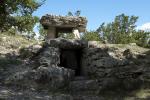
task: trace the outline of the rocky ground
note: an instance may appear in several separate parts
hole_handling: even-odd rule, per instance
[[[29,46],[31,41],[25,40],[23,39],[26,45],[26,46],[20,53],[18,48],[24,43],[19,40],[17,47],[11,46],[16,44],[13,39],[9,37],[9,40],[6,36],[2,36],[1,39],[0,48],[0,100],[150,100],[150,49],[140,47],[135,44],[100,44],[96,42],[93,46],[93,42],[89,44],[90,49],[84,50],[89,52],[85,54],[85,58],[90,55],[90,59],[88,59],[89,63],[86,63],[88,67],[87,68],[95,67],[99,72],[95,72],[89,77],[84,77],[80,76],[73,78],[67,86],[55,91],[51,91],[51,89],[48,89],[50,86],[49,84],[42,85],[45,80],[41,80],[35,77],[40,75],[44,71],[49,71],[49,67],[44,68],[36,68],[34,63],[29,63],[29,58],[38,52],[38,50],[43,47],[40,45]],[[52,66],[50,70],[56,71],[57,75],[51,74],[57,79],[58,74],[63,75],[68,78],[68,74],[63,68],[59,70],[53,69],[52,70]],[[36,83],[31,80],[36,79],[38,83],[42,83],[37,88]],[[30,78],[29,80],[24,78],[24,75],[30,75],[26,78]],[[64,77],[59,77],[59,80],[63,81]],[[19,79],[21,81],[15,80],[10,80],[13,79]],[[48,78],[43,76],[42,76],[42,79]],[[9,43],[6,44],[6,41],[10,41]],[[89,73],[93,73],[93,71],[89,71]],[[104,53],[98,53],[102,51]],[[56,86],[55,84],[51,86]],[[24,79],[23,81],[20,79]]]

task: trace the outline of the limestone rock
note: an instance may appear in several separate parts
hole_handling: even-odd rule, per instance
[[[76,81],[72,81],[70,84],[70,89],[71,93],[76,94],[82,95],[85,94],[98,94],[99,92],[99,85],[97,80],[80,80]]]
[[[59,27],[64,27],[77,28],[80,32],[84,32],[86,28],[87,21],[85,17],[71,16],[60,16],[50,15],[46,14],[48,15],[43,16],[40,21],[40,22],[44,27],[45,29],[51,26],[52,28],[52,26]]]
[[[133,56],[132,51],[131,53],[130,49],[126,49],[123,53],[123,57],[124,56],[128,59],[132,58]]]
[[[38,46],[32,47],[31,48],[32,53],[35,54],[32,58],[27,65],[25,63],[24,67],[20,66],[10,67],[5,74],[4,71],[6,70],[0,70],[1,74],[0,75],[7,75],[4,77],[0,78],[0,81],[3,81],[3,84],[9,86],[14,86],[11,90],[10,87],[1,87],[2,84],[0,84],[0,99],[13,100],[13,99],[18,100],[24,99],[31,100],[108,100],[100,97],[104,94],[107,96],[112,93],[112,97],[117,98],[121,90],[123,94],[123,100],[126,95],[123,93],[129,92],[130,96],[132,96],[131,92],[137,89],[141,89],[142,87],[150,89],[150,81],[149,52],[142,54],[134,54],[132,50],[126,48],[121,50],[117,48],[113,47],[109,48],[100,48],[98,44],[94,47],[88,47],[87,42],[80,40],[69,40],[58,38],[54,39],[47,40],[45,44],[42,48]],[[110,98],[110,100],[122,100],[122,98],[120,99],[114,99]],[[55,92],[57,94],[48,94]],[[79,74],[75,74],[78,70]],[[92,46],[95,43],[91,42]],[[76,62],[77,59],[81,61]],[[79,51],[81,53],[76,53]],[[76,77],[75,75],[80,75]],[[114,95],[115,91],[117,93]],[[20,87],[21,89],[17,88]],[[34,61],[34,63],[31,62]],[[17,89],[19,90],[13,90]]]
[[[87,48],[83,50],[82,60],[82,64],[83,70],[84,75],[100,78],[102,78],[106,76],[108,76],[106,75],[112,71],[112,69],[122,66],[128,65],[128,60],[124,59],[120,60],[112,57],[107,51],[107,50],[99,48]]]
[[[47,40],[47,42],[48,46],[53,47],[59,48],[62,49],[79,49],[86,48],[88,46],[86,41],[80,40],[69,40],[61,38],[56,38],[58,39],[53,39]]]
[[[60,56],[59,58],[60,54],[59,48],[51,47],[45,47],[39,55],[38,58],[39,58],[38,61],[40,64],[40,65],[45,66],[58,66],[56,65],[60,64]]]
[[[20,57],[25,58],[29,58],[33,56],[39,52],[42,48],[42,46],[38,44],[34,45],[32,45],[27,47],[21,48],[20,51],[19,49]]]
[[[27,87],[34,88],[39,89],[37,88],[47,89],[51,89],[51,92],[53,89],[57,89],[56,90],[60,88],[65,86],[65,85],[69,83],[69,82],[74,76],[74,71],[70,69],[66,69],[62,67],[53,66],[52,68],[52,66],[46,67],[42,67],[42,66],[37,69],[33,70],[27,70],[22,72],[18,72],[13,75],[12,75],[5,80],[5,83],[8,84],[14,84]]]

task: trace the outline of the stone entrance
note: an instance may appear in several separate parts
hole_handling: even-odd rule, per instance
[[[61,49],[60,56],[60,66],[65,66],[63,67],[71,69],[75,71],[75,76],[80,76],[81,74],[81,57],[82,53],[80,49],[79,50],[69,49]]]
[[[81,75],[81,53],[82,49],[80,48],[84,48],[85,44],[81,41],[73,40],[63,40],[65,39],[58,40],[60,39],[56,40],[54,39],[58,37],[58,33],[73,33],[75,37],[75,39],[80,39],[80,32],[85,32],[87,23],[87,21],[85,17],[75,16],[62,16],[50,15],[46,14],[48,15],[42,16],[40,22],[44,28],[48,30],[47,37],[46,41],[48,42],[49,40],[49,43],[48,43],[51,47],[55,47],[60,49],[60,62],[59,66],[65,67],[66,68],[71,69],[75,71],[75,75],[77,76]]]
[[[75,40],[67,39],[67,40],[62,38],[58,38],[56,39],[51,39],[48,41],[47,42],[47,46],[51,48],[51,49],[54,48],[58,51],[54,52],[54,51],[49,54],[50,55],[45,54],[47,57],[46,59],[50,59],[51,63],[53,60],[56,62],[54,62],[56,66],[63,67],[63,68],[73,70],[75,74],[75,76],[82,76],[83,74],[82,62],[83,56],[82,58],[83,54],[83,50],[88,47],[87,41],[79,40],[77,40],[73,39]],[[48,57],[50,56],[52,55],[54,57]],[[48,52],[51,50],[47,51]],[[56,57],[55,55],[56,53]],[[56,60],[54,60],[55,58]],[[43,62],[45,62],[44,60]],[[51,66],[50,64],[49,66]]]
[[[51,81],[47,82],[52,85],[50,86],[53,88],[55,87],[55,84],[57,88],[62,87],[64,87],[64,85],[69,84],[70,81],[76,77],[73,76],[82,76],[82,69],[83,69],[81,65],[82,57],[81,57],[83,49],[88,47],[87,41],[80,40],[80,32],[85,32],[86,30],[87,21],[85,17],[73,16],[60,16],[50,15],[46,15],[41,18],[40,22],[44,28],[45,29],[48,31],[45,43],[45,47],[43,51],[40,55],[41,56],[39,60],[40,64],[40,68],[45,70],[48,71],[46,74],[49,73],[50,74],[48,78]],[[73,33],[75,37],[75,39],[70,39],[58,38],[58,33]]]
[[[47,39],[46,40],[50,47],[52,47],[59,48],[60,52],[60,62],[59,66],[66,68],[71,69],[75,71],[75,75],[77,76],[81,75],[81,52],[84,47],[87,47],[86,42],[85,44],[82,40],[78,40],[80,39],[80,32],[85,32],[86,30],[87,21],[85,17],[75,16],[62,16],[50,15],[46,14],[48,15],[42,16],[40,22],[44,28],[48,30],[47,37]],[[54,39],[58,37],[58,33],[73,33],[75,37],[75,40],[56,39]]]

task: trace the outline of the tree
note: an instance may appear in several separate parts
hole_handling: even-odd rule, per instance
[[[69,11],[67,15],[69,16],[73,16],[72,12]]]
[[[47,32],[40,23],[38,26],[39,33],[39,37],[40,39],[44,39],[47,33]]]
[[[16,25],[19,29],[20,27],[21,29],[22,25],[18,24],[18,22],[22,24],[25,23],[23,22],[28,23],[30,22],[24,22],[28,20],[21,20],[23,19],[27,19],[28,16],[29,18],[29,19],[32,23],[34,18],[35,21],[36,18],[32,16],[32,13],[36,10],[42,5],[45,0],[0,0],[1,5],[0,6],[0,31],[6,31],[11,28],[11,27],[15,25],[16,28]],[[22,17],[24,18],[21,18]]]
[[[98,29],[97,28],[97,32],[102,33],[103,38],[107,39],[108,42],[113,43],[128,43],[132,41],[132,37],[131,37],[132,35],[135,31],[135,27],[136,27],[135,23],[137,22],[138,17],[136,16],[128,16],[124,14],[122,14],[117,16],[116,16],[113,22],[109,23],[105,25],[105,23],[102,23]]]
[[[23,32],[29,33],[33,33],[33,29],[36,23],[38,23],[39,19],[38,17],[30,15],[27,15],[23,16],[15,16],[14,19],[16,20],[16,24],[14,25],[17,29],[18,31],[22,33]]]
[[[105,25],[105,23],[102,23],[98,29],[97,30],[98,33],[101,34],[103,40],[107,40],[110,44],[112,40],[112,33],[111,35],[112,29],[112,25],[113,24],[109,23]]]
[[[82,37],[83,40],[92,41],[100,41],[101,40],[100,35],[99,33],[94,31],[89,31],[91,32],[85,32]]]
[[[82,11],[78,10],[77,11],[73,13],[74,12],[69,11],[67,15],[68,16],[80,16],[81,12]]]
[[[80,16],[81,12],[82,11],[78,10],[75,12],[75,16]]]
[[[140,30],[138,31],[133,34],[132,35],[133,38],[135,43],[140,46],[145,47],[150,47],[150,42],[149,44],[150,40],[149,41],[150,37],[150,32],[145,32]]]

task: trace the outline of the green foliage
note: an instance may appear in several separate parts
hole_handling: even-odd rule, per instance
[[[58,37],[61,37],[67,39],[74,39],[74,37],[75,37],[73,33],[60,33],[59,32]]]
[[[35,16],[30,15],[27,15],[23,16],[16,16],[14,17],[16,21],[16,25],[15,26],[18,30],[20,32],[25,32],[29,33],[33,32],[34,25],[39,21],[39,18]]]
[[[144,47],[150,47],[149,38],[150,40],[150,32],[138,31],[136,31],[136,27],[135,23],[137,22],[138,18],[137,16],[128,16],[124,14],[123,14],[116,16],[113,22],[107,24],[103,23],[100,26],[97,30],[101,35],[102,33],[102,36],[103,40],[107,40],[110,43],[117,44],[121,44],[132,43],[134,42],[138,45]]]
[[[81,11],[79,10],[78,10],[74,13],[70,11],[68,12],[67,16],[80,16],[81,15]]]
[[[1,3],[0,8],[0,31],[7,31],[13,26],[14,26],[16,30],[17,29],[22,32],[23,31],[28,31],[26,32],[32,31],[33,25],[35,25],[35,22],[37,22],[37,17],[33,17],[32,14],[36,9],[37,11],[37,8],[41,6],[45,0],[1,0],[0,3]]]
[[[100,41],[101,39],[100,34],[99,33],[94,31],[89,31],[91,32],[87,32],[83,34],[82,39],[89,41]]]
[[[103,35],[103,39],[105,39],[110,43],[117,43],[115,44],[122,43],[128,43],[132,42],[132,38],[131,36],[135,31],[135,27],[136,27],[135,23],[137,22],[138,17],[136,16],[126,16],[125,14],[121,14],[121,15],[116,16],[113,22],[109,23],[105,25],[105,23],[102,23],[98,29],[97,28],[97,32],[101,33]]]
[[[76,16],[80,16],[81,12],[80,10],[77,10],[75,13]]]
[[[47,29],[46,31],[40,23],[38,27],[39,32],[39,36],[40,34],[39,39],[44,39],[47,33]]]
[[[73,33],[67,33],[65,38],[68,39],[74,39],[75,37]]]
[[[35,25],[39,20],[39,18],[35,16],[30,15],[27,15],[23,16],[14,16],[15,22],[13,25],[13,27],[12,27],[7,31],[12,35],[20,34],[25,33],[23,34],[27,36],[26,37],[30,38],[34,38],[35,34],[33,29]]]
[[[133,38],[135,43],[137,43],[137,45],[144,47],[150,47],[150,39],[149,41],[150,37],[150,32],[149,32],[140,31],[136,32],[132,34],[132,38]]]
[[[69,11],[67,15],[69,16],[73,16],[72,12]]]

